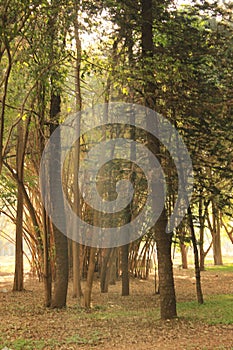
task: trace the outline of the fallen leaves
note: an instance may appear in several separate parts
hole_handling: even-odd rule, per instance
[[[100,294],[99,289],[99,283],[95,282],[93,293],[93,308],[89,313],[78,306],[76,300],[72,298],[71,289],[69,291],[67,308],[62,310],[49,309],[43,308],[43,284],[30,279],[26,283],[26,291],[21,293],[5,292],[0,294],[0,349],[6,346],[14,350],[49,350],[54,349],[77,350],[84,349],[109,350],[114,348],[118,350],[131,349],[143,350],[154,349],[185,349],[189,350],[196,349],[233,349],[233,325],[209,325],[190,318],[178,318],[173,320],[159,321],[159,296],[153,294],[154,282],[152,278],[142,283],[136,279],[131,281],[131,296],[125,298],[120,295],[121,283],[119,282],[114,286],[110,286],[108,294]],[[216,278],[216,272],[206,271],[203,275],[203,290],[205,295],[231,293],[231,283],[233,274],[219,273]],[[175,282],[178,301],[196,300],[195,287],[192,283],[193,271],[186,271],[178,270],[176,274]],[[5,288],[9,289],[9,285]]]

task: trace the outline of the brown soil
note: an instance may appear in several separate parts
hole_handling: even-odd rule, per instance
[[[177,350],[184,349],[188,350],[199,349],[233,349],[233,325],[210,325],[196,321],[190,316],[189,320],[180,318],[168,321],[160,321],[158,317],[146,318],[145,312],[154,312],[158,316],[159,296],[154,294],[154,283],[153,278],[141,281],[135,279],[131,281],[131,295],[127,297],[120,297],[121,283],[119,282],[114,286],[110,286],[108,294],[100,294],[98,281],[94,283],[93,298],[93,309],[89,313],[77,306],[77,301],[71,297],[71,290],[69,290],[67,309],[61,310],[52,310],[43,308],[43,285],[32,279],[26,280],[26,291],[19,293],[11,292],[10,276],[1,276],[7,279],[0,282],[0,350],[5,341],[10,342],[17,339],[43,340],[46,345],[40,349],[83,349],[110,350],[114,349],[121,350],[126,349],[133,350],[166,349]],[[223,272],[206,271],[202,273],[203,295],[220,294],[232,294],[233,273]],[[196,300],[194,272],[175,269],[175,278],[177,301],[189,301]],[[16,349],[39,349],[37,345],[33,347],[25,345]]]

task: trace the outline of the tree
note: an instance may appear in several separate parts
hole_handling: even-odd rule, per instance
[[[166,233],[167,219],[165,208],[164,208],[154,228],[155,238],[157,246],[158,258],[158,268],[160,291],[160,310],[162,319],[172,318],[177,316],[176,309],[176,302],[171,255],[171,235]],[[154,56],[153,33],[152,1],[142,0],[142,61],[148,68],[146,77],[151,77],[152,73],[151,69],[149,65]],[[145,105],[154,110],[156,106],[156,102],[154,98],[156,89],[155,84],[151,78],[145,81]],[[149,139],[148,142],[154,154],[158,156],[160,153],[160,149],[158,141]]]

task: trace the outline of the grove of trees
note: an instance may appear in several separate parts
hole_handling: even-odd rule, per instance
[[[32,271],[44,285],[44,300],[47,307],[61,308],[66,306],[67,289],[69,281],[73,283],[73,295],[81,305],[90,308],[93,279],[97,273],[102,294],[108,292],[108,286],[122,278],[122,296],[130,294],[130,277],[148,278],[153,254],[157,251],[158,267],[158,282],[154,291],[160,293],[161,319],[177,317],[172,260],[172,246],[180,249],[183,268],[187,268],[187,247],[192,243],[195,256],[195,267],[198,301],[203,302],[200,280],[200,271],[205,269],[205,258],[212,247],[214,264],[222,265],[221,236],[224,231],[229,238],[229,243],[233,243],[232,206],[233,140],[232,136],[233,114],[233,2],[193,1],[186,5],[167,0],[116,1],[112,0],[93,1],[83,0],[0,0],[0,116],[0,164],[1,182],[0,205],[1,217],[7,217],[15,226],[15,272],[13,289],[21,292],[24,288],[24,244],[29,248]],[[186,215],[178,227],[170,234],[165,233],[168,218],[174,207],[177,197],[177,174],[166,150],[157,140],[128,126],[123,130],[115,126],[95,131],[94,136],[86,135],[75,144],[66,165],[66,190],[74,211],[93,224],[102,218],[96,217],[72,184],[77,183],[76,173],[80,161],[96,142],[113,137],[129,137],[146,145],[158,158],[165,172],[167,184],[166,203],[158,221],[146,234],[136,241],[120,247],[110,248],[100,248],[85,246],[69,239],[55,226],[45,210],[41,197],[39,179],[40,163],[45,145],[51,135],[69,114],[78,112],[102,103],[110,104],[117,101],[133,103],[145,106],[165,116],[178,130],[186,145],[193,163],[194,187],[192,199]],[[126,163],[123,168],[136,189],[132,205],[126,214],[129,220],[133,219],[144,204],[146,188],[140,169],[133,170],[132,164]],[[111,190],[111,178],[117,178],[121,164],[116,162],[111,165],[111,176],[106,183],[104,173],[100,182],[100,190],[103,196]],[[212,235],[208,249],[204,241],[206,229]],[[125,217],[120,217],[118,222],[124,222]],[[75,225],[68,230],[77,230]]]

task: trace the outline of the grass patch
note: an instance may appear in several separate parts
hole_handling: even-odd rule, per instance
[[[96,320],[105,320],[107,321],[121,319],[124,321],[132,319],[139,318],[140,319],[143,313],[138,311],[118,310],[111,310],[107,311],[101,311],[99,312],[93,311],[89,313],[85,313],[87,314],[83,317],[86,318]],[[83,318],[82,316],[79,318]]]
[[[206,270],[210,271],[214,271],[218,272],[216,271],[229,272],[233,272],[233,264],[223,264],[225,265],[220,265],[206,266]]]
[[[88,337],[81,337],[80,335],[76,334],[65,339],[65,343],[70,345],[71,344],[75,344],[82,345],[86,344],[93,345],[97,345],[99,342],[101,338],[101,336],[99,332],[97,331],[90,333]]]
[[[178,317],[179,317],[195,321],[200,321],[211,325],[224,324],[226,325],[233,324],[233,316],[232,309],[233,299],[233,295],[213,295],[204,297],[205,301],[204,305],[199,305],[196,300],[189,302],[181,302],[177,304]],[[87,312],[84,311],[74,316],[77,319],[87,319],[104,320],[108,321],[113,320],[123,320],[124,322],[132,320],[142,322],[143,320],[148,321],[159,321],[160,317],[160,313],[159,308],[155,308],[152,310],[144,310],[146,311],[139,310],[111,309],[104,309],[102,310],[97,308]]]
[[[39,340],[27,339],[20,338],[15,340],[9,341],[3,341],[2,337],[1,339],[0,337],[0,349],[6,347],[13,350],[42,350],[46,347],[44,346],[49,346],[51,349],[57,346],[64,345],[73,345],[71,344],[80,345],[84,345],[88,344],[93,346],[98,344],[99,343],[101,339],[101,335],[99,332],[95,331],[89,334],[85,337],[80,336],[79,334],[75,334],[71,336],[64,339],[63,341],[59,342],[58,340],[54,339]]]
[[[44,348],[45,344],[46,343],[42,340],[38,340],[22,339],[16,339],[18,340],[4,342],[1,346],[6,347],[13,350],[41,350]]]
[[[212,296],[205,297],[205,303],[202,305],[198,305],[197,301],[177,303],[177,307],[179,316],[204,322],[211,325],[222,324],[226,325],[233,324],[233,315],[232,311],[233,297],[232,295],[216,295]]]

